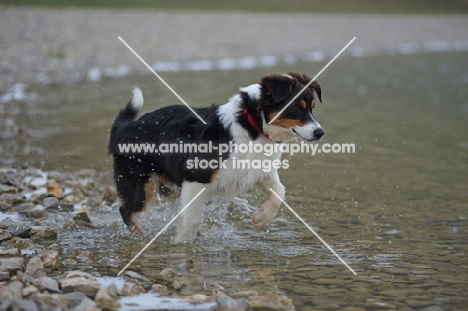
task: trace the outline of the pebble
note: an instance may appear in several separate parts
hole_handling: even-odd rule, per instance
[[[164,268],[160,273],[160,275],[165,282],[168,283],[173,283],[175,280],[176,272],[171,268]]]
[[[57,266],[58,258],[58,251],[52,250],[51,250],[41,256],[41,259],[45,268],[54,268]]]
[[[241,298],[253,296],[258,296],[258,292],[255,290],[248,290],[244,291],[240,291],[233,294],[233,297],[236,298]]]
[[[217,298],[216,296],[216,301],[219,307],[219,310],[228,311],[245,311],[250,309],[250,307],[246,300],[242,299],[234,299],[230,297],[226,296],[218,296]]]
[[[153,284],[152,286],[152,290],[153,290],[157,293],[162,296],[167,296],[168,294],[168,290],[167,286],[159,284]]]
[[[53,240],[57,239],[57,231],[53,229],[50,227],[36,227],[33,232],[34,233],[35,233],[32,238],[33,241],[36,242],[43,240]]]
[[[49,277],[41,277],[39,278],[38,278],[33,281],[33,284],[39,291],[44,292],[42,291],[47,291],[50,293],[61,293],[61,290],[59,289],[59,285],[57,281]]]
[[[16,248],[12,248],[10,249],[6,249],[0,250],[0,257],[15,257],[19,255],[20,255],[20,251]]]
[[[48,195],[52,195],[56,197],[63,197],[63,193],[62,189],[57,182],[53,179],[49,179],[46,184],[46,192]]]
[[[87,212],[88,211],[78,211],[73,218],[74,221],[77,221],[85,223],[91,223],[91,220]]]
[[[1,264],[0,267],[0,272],[8,272],[11,276],[15,275],[17,271],[24,271],[25,267],[23,258],[18,257],[16,258],[17,257],[13,258],[0,259]]]
[[[248,299],[248,303],[253,310],[285,310],[289,311],[295,310],[291,300],[285,296],[250,296]]]
[[[31,236],[31,226],[27,224],[20,224],[16,225],[13,225],[8,228],[6,232],[8,234],[9,234],[14,237],[26,238],[30,238]]]
[[[32,311],[39,311],[39,310],[36,304],[32,301],[24,299],[18,298],[14,298],[16,299],[7,299],[3,301],[0,305],[0,310],[5,310]]]
[[[49,197],[45,197],[42,202],[42,204],[45,208],[49,208],[50,206],[55,205],[59,203],[59,199],[57,197],[51,196]]]
[[[29,260],[29,261],[26,266],[26,268],[25,273],[34,277],[35,278],[39,278],[45,276],[44,267],[42,260],[40,257],[34,257]]]
[[[8,233],[0,233],[0,243],[4,241],[8,240],[12,238],[12,235]]]
[[[60,285],[64,293],[70,293],[68,292],[78,291],[83,293],[89,297],[94,297],[100,288],[100,285],[91,274],[85,272],[79,271],[68,271],[59,281]]]
[[[115,310],[121,305],[115,301],[108,292],[107,288],[103,287],[101,287],[97,293],[95,297],[95,301],[98,306],[104,310]]]

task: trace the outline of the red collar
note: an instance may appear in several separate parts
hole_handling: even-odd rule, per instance
[[[268,134],[264,133],[262,129],[258,126],[253,117],[248,111],[249,110],[245,109],[243,110],[243,114],[247,116],[247,121],[248,119],[249,124],[262,134],[265,138],[270,139]]]

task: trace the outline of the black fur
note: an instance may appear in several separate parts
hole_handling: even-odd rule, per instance
[[[188,108],[182,105],[165,107],[146,114],[137,120],[138,109],[134,108],[131,100],[118,114],[111,129],[110,141],[108,149],[114,160],[114,177],[118,193],[123,203],[120,209],[124,222],[128,225],[133,225],[132,216],[135,212],[140,212],[149,199],[146,187],[154,175],[163,180],[180,187],[184,181],[195,182],[206,184],[211,182],[217,169],[187,169],[187,160],[192,160],[196,158],[210,160],[214,159],[219,160],[218,149],[211,153],[192,153],[188,154],[158,153],[140,153],[136,154],[120,153],[119,144],[152,144],[158,147],[162,144],[177,144],[181,141],[185,144],[206,144],[212,141],[212,145],[227,144],[233,139],[230,129],[226,129],[221,123],[218,114],[219,106],[214,105],[210,107],[193,109],[208,123],[204,125]],[[251,97],[245,92],[239,91],[241,102],[241,109],[233,120],[248,132],[252,140],[256,140],[262,135],[264,118],[268,123],[271,116],[281,110],[311,79],[307,76],[294,73],[289,73],[293,80],[282,75],[271,75],[263,78],[259,81],[261,94],[258,100]],[[277,120],[288,119],[307,122],[310,117],[299,104],[301,99],[306,101],[309,109],[315,91],[321,100],[321,93],[320,86],[314,81],[311,86],[296,99],[281,115]],[[229,153],[222,154],[222,160],[228,159]],[[248,114],[254,121],[255,125],[248,121]]]

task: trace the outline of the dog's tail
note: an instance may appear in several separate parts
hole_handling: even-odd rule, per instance
[[[121,109],[115,120],[111,129],[111,141],[112,141],[116,131],[124,124],[134,120],[138,114],[144,103],[144,100],[142,92],[139,87],[134,87],[133,92],[133,96],[132,98],[123,109]]]
[[[143,95],[141,90],[137,87],[134,87],[133,92],[133,96],[132,98],[127,104],[119,113],[115,120],[114,125],[117,123],[125,123],[134,120],[138,114],[144,103]]]

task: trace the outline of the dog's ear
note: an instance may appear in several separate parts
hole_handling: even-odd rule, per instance
[[[282,101],[291,93],[294,82],[293,80],[286,76],[274,74],[275,75],[271,75],[263,77],[260,82],[261,87],[261,91],[262,97],[266,98],[271,96],[274,102],[277,103]]]
[[[315,79],[311,84],[310,87],[312,87],[312,88],[316,93],[318,97],[318,98],[322,104],[321,93],[321,88],[319,84]]]

